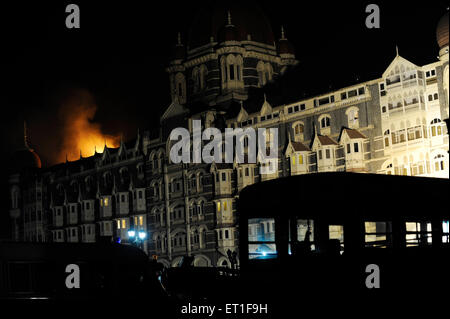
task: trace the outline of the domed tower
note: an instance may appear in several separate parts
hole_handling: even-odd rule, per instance
[[[34,150],[30,148],[27,138],[27,130],[26,123],[24,123],[24,145],[12,155],[10,168],[11,172],[9,179],[10,201],[9,213],[12,220],[13,238],[15,240],[23,240],[22,235],[23,231],[18,221],[21,216],[21,211],[23,210],[24,202],[23,194],[25,193],[25,187],[27,187],[26,191],[30,194],[42,194],[42,186],[31,182],[33,178],[33,174],[36,170],[41,168],[41,160]],[[27,202],[27,208],[36,211],[36,203],[31,203]],[[25,179],[31,186],[24,184]],[[38,196],[35,200],[42,200]]]
[[[440,49],[439,54],[441,60],[446,59],[444,60],[448,60],[449,48],[449,14],[448,12],[439,20],[436,31],[436,36],[438,44]]]
[[[210,108],[226,110],[234,102],[239,102],[248,99],[249,88],[260,88],[273,81],[285,70],[287,66],[297,64],[292,46],[282,36],[281,46],[277,45],[269,20],[255,1],[238,1],[232,0],[227,2],[219,1],[213,1],[199,10],[188,31],[186,45],[185,58],[177,64],[171,63],[167,70],[171,82],[172,92],[177,92],[177,85],[182,89],[182,82],[186,84],[185,97],[186,106],[197,111],[201,111],[198,106],[202,104],[205,109]]]
[[[32,169],[41,168],[41,161],[39,157],[35,151],[29,146],[27,138],[27,127],[25,122],[24,125],[24,145],[13,154],[11,162],[11,166],[12,170],[16,173],[25,170]]]

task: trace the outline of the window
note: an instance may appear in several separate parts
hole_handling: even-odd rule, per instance
[[[143,226],[143,216],[139,216],[139,225],[142,226]]]
[[[354,151],[355,153],[359,152],[359,143],[354,143]]]
[[[229,239],[229,230],[225,230],[224,234],[225,232],[225,237],[224,235],[225,239]]]
[[[384,139],[385,147],[388,147],[389,145],[389,139],[390,131],[388,130],[387,129],[384,133]]]
[[[330,149],[327,148],[325,151],[326,155],[326,159],[329,159],[330,157]]]
[[[303,155],[299,155],[299,164],[302,165],[303,163]]]
[[[288,114],[292,113],[293,112],[293,108],[291,107],[289,107],[288,110]]]
[[[138,198],[141,199],[143,198],[143,192],[142,191],[138,191]]]
[[[303,133],[304,131],[304,126],[301,124],[297,124],[295,127],[295,135],[298,135]]]
[[[245,169],[245,176],[249,176],[249,169],[247,166]]]
[[[318,152],[319,156],[319,160],[322,160],[322,150],[319,150]]]
[[[386,248],[391,246],[391,237],[392,233],[391,222],[379,222],[365,221],[365,247],[369,247]]]
[[[220,212],[221,210],[221,203],[219,202],[217,202],[217,212]]]
[[[306,108],[305,104],[300,104],[300,110],[305,110]]]
[[[360,95],[364,94],[364,87],[362,87],[358,89],[358,94]]]
[[[410,247],[422,245],[427,245],[432,243],[432,227],[430,222],[405,222],[406,234],[406,247]]]
[[[440,154],[434,158],[435,164],[435,170],[436,172],[444,170],[445,167],[444,162],[444,156]]]
[[[338,240],[340,244],[340,251],[342,251],[344,246],[344,226],[342,225],[329,225],[329,239],[332,240]]]
[[[224,201],[223,206],[223,210],[226,211],[227,211],[227,201]]]
[[[122,229],[126,229],[126,220],[124,219],[123,218],[121,222],[122,224]]]
[[[299,110],[299,105],[295,105],[294,108],[294,112],[298,112]]]
[[[349,143],[347,144],[346,145],[347,153],[350,153],[351,151],[351,147]]]
[[[289,221],[295,224],[290,226],[289,231],[289,242],[290,240],[288,254],[292,254],[292,252],[297,255],[305,254],[306,253],[315,250],[314,237],[314,221],[310,219],[299,219],[296,221]],[[294,226],[295,228],[291,227]],[[291,232],[294,231],[294,233]]]
[[[222,173],[222,181],[226,181],[226,173]]]
[[[326,116],[322,118],[320,122],[321,128],[325,128],[330,126],[330,117]]]
[[[347,98],[346,92],[342,92],[344,93],[341,93],[341,100],[343,100]]]
[[[248,236],[248,243],[249,259],[271,259],[277,257],[277,253],[275,241],[275,235],[274,228],[275,220],[272,218],[254,218],[248,220],[248,226],[251,230]]]

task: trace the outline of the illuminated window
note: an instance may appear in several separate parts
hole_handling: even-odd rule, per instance
[[[221,210],[221,203],[219,202],[217,202],[217,212],[220,212]]]
[[[450,227],[448,219],[447,221],[442,221],[442,229],[443,233],[442,240],[443,243],[450,243]]]
[[[254,218],[248,220],[248,226],[250,230],[248,236],[249,250],[249,259],[271,259],[277,257],[277,251],[275,241],[275,234],[274,230],[275,220],[272,218]]]
[[[292,253],[300,255],[315,250],[314,237],[314,221],[310,219],[298,219],[297,221],[293,221],[296,225],[296,229],[294,229],[297,235],[291,233],[292,226],[289,229],[289,242],[290,240],[288,251],[289,254],[293,254]]]
[[[109,205],[108,200],[108,199],[106,196],[103,201],[105,207],[107,207]]]
[[[406,247],[410,247],[422,245],[427,245],[432,243],[432,226],[430,222],[405,222],[406,234]]]
[[[139,225],[142,226],[143,224],[143,216],[139,216]]]
[[[125,229],[126,227],[126,220],[124,219],[122,219],[122,229]]]
[[[299,155],[299,164],[302,165],[303,163],[303,155]]]
[[[121,229],[121,225],[120,220],[117,220],[117,229],[121,230],[119,229]]]
[[[291,159],[293,167],[295,164],[295,156],[292,156]]]
[[[375,222],[365,221],[365,247],[372,247],[383,248],[390,247],[392,230],[391,229],[391,222]]]
[[[227,211],[227,201],[224,201],[223,208],[224,211]]]

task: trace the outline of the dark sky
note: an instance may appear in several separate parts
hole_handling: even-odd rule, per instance
[[[0,5],[0,82],[2,166],[4,176],[7,169],[11,152],[21,144],[24,117],[30,128],[31,143],[45,164],[50,162],[48,149],[58,144],[58,123],[57,110],[61,103],[73,89],[86,89],[92,94],[99,108],[95,120],[100,123],[105,133],[124,133],[125,139],[134,137],[137,127],[151,127],[157,125],[159,116],[169,104],[168,79],[164,70],[178,31],[184,34],[203,1],[89,1],[72,0],[68,1],[43,1],[17,2]],[[276,39],[280,37],[280,25],[284,24],[287,37],[294,45],[300,65],[297,71],[295,83],[300,91],[307,95],[345,86],[354,83],[356,78],[366,80],[380,77],[395,55],[395,45],[399,46],[400,54],[415,64],[422,65],[435,61],[438,51],[435,36],[435,28],[439,19],[446,11],[447,1],[426,1],[418,5],[412,1],[375,1],[350,3],[346,1],[265,1],[258,1],[271,22]],[[65,29],[65,6],[70,3],[79,4],[81,11],[81,30]],[[369,29],[365,28],[365,8],[370,2],[380,5],[381,29]]]

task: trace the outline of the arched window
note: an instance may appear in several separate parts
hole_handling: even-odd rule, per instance
[[[321,128],[325,128],[330,127],[331,119],[329,116],[324,116],[320,121],[320,126]]]
[[[358,128],[359,126],[359,109],[356,107],[352,107],[348,109],[347,108],[346,115],[347,115],[349,128]]]
[[[445,170],[445,159],[444,155],[440,154],[436,156],[435,156],[434,160],[434,164],[435,170],[436,172]]]
[[[385,131],[384,134],[384,141],[385,147],[389,147],[390,143],[389,144],[390,131],[389,129]]]
[[[443,134],[442,123],[442,122],[440,119],[436,118],[431,121],[431,136],[433,137],[438,136]]]
[[[293,124],[294,136],[295,141],[303,141],[304,133],[304,124],[301,122],[296,122]]]

